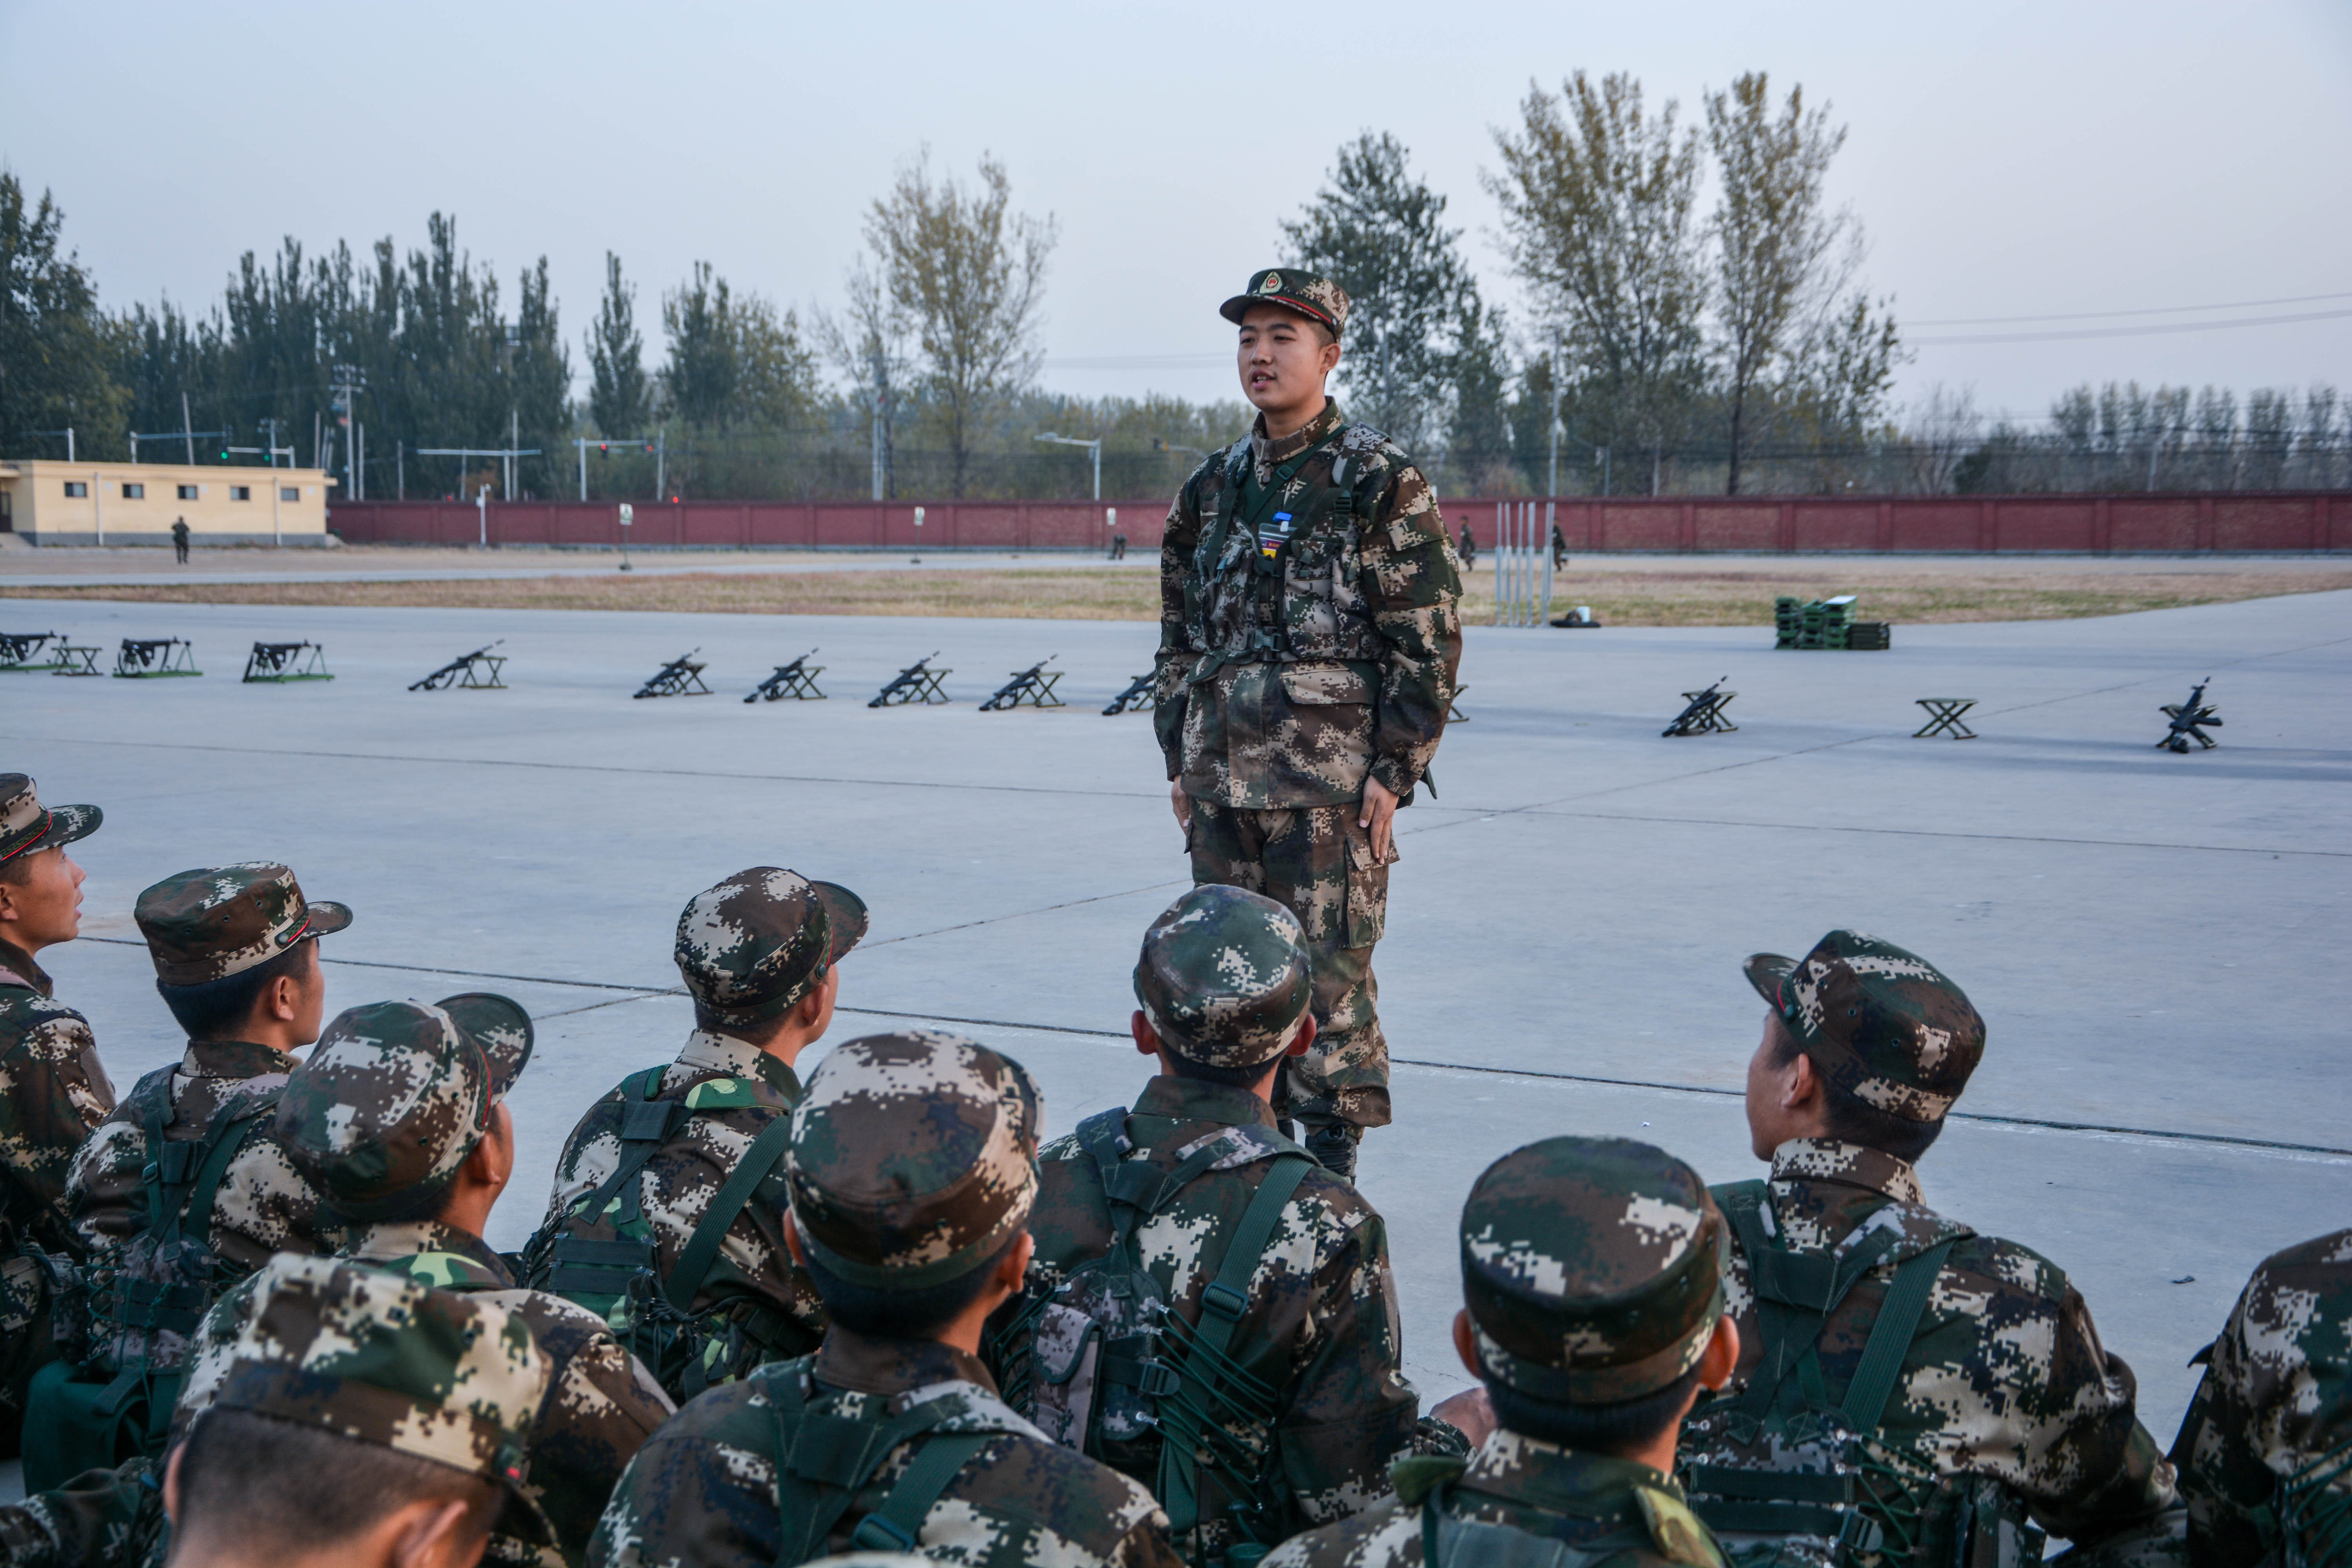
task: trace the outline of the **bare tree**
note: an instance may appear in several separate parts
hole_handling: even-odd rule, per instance
[[[912,325],[864,258],[854,264],[845,280],[845,303],[839,318],[819,310],[812,314],[812,335],[819,349],[853,388],[857,402],[870,411],[873,474],[872,500],[895,498],[896,421],[913,369],[908,343]]]
[[[1041,355],[1037,342],[1047,260],[1056,237],[1055,223],[1010,212],[1009,181],[1002,163],[984,153],[980,161],[978,187],[969,192],[953,178],[933,183],[926,152],[902,168],[889,195],[875,202],[866,220],[866,239],[880,262],[892,305],[912,321],[922,356],[924,380],[942,419],[952,464],[952,493],[963,495],[971,454],[989,413],[1034,381]]]
[[[1917,493],[1944,494],[1955,489],[1954,478],[1962,460],[1984,444],[1984,421],[1976,405],[1973,386],[1955,391],[1937,382],[1914,412],[1903,433],[1910,489]]]

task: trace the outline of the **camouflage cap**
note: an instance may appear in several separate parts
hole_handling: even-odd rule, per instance
[[[243,1410],[403,1452],[517,1489],[523,1479],[527,1436],[550,1385],[551,1367],[522,1317],[482,1295],[430,1289],[399,1274],[316,1257],[280,1253],[260,1269],[252,1290],[255,1310],[243,1321],[213,1408]]]
[[[34,782],[27,774],[0,773],[0,864],[40,849],[61,847],[93,833],[102,822],[102,811],[94,804],[43,807],[38,799]]]
[[[510,1088],[529,1058],[534,1038],[529,1015],[511,999],[480,992],[451,997],[437,1005],[390,1001],[348,1009],[329,1024],[319,1044],[289,1077],[276,1115],[276,1133],[295,1167],[320,1188],[335,1211],[362,1223],[412,1217],[426,1211],[491,1125],[491,1109]]]
[[[937,1032],[912,1031],[853,1039],[836,1047],[815,1068],[793,1116],[787,1184],[795,1225],[812,1258],[845,1283],[869,1289],[921,1289],[957,1279],[991,1259],[1025,1226],[1036,1194],[1035,1155],[1043,1105],[1034,1084],[1021,1065],[970,1039]]]
[[[1494,1163],[1478,1179],[1462,1214],[1461,1238],[1464,1287],[1483,1373],[1496,1382],[1539,1399],[1571,1405],[1612,1404],[1634,1399],[1665,1387],[1696,1364],[1724,1309],[1720,1263],[1727,1226],[1706,1187],[1694,1170],[1660,1149],[1635,1141],[1562,1136],[1528,1145]]]
[[[1194,888],[1171,905],[1148,929],[1133,976],[1134,994],[1161,1043],[1188,1059],[1217,1067],[1252,1067],[1275,1060],[1289,1043],[1312,1000],[1311,969],[1301,923],[1292,911],[1276,901],[1237,888],[1213,884]]]
[[[721,1024],[747,1028],[777,1018],[800,1001],[835,963],[861,939],[867,928],[866,906],[847,889],[773,867],[755,867],[735,874],[689,900],[678,921],[674,954],[689,994]]]
[[[1349,297],[1334,281],[1322,276],[1295,268],[1267,268],[1253,274],[1244,292],[1225,300],[1219,310],[1227,321],[1239,324],[1251,306],[1272,303],[1291,310],[1326,325],[1336,336],[1342,336],[1350,306]]]
[[[352,910],[340,903],[307,901],[291,870],[275,862],[253,862],[180,872],[141,892],[133,910],[161,982],[181,987],[222,979],[257,966],[305,939],[341,931],[352,922]]]
[[[1929,963],[1892,943],[1846,929],[1827,934],[1801,962],[1769,952],[1751,955],[1744,973],[1830,1083],[1894,1117],[1914,1121],[1937,1121],[1956,1101],[1983,1055],[1985,1023],[1958,986]]]

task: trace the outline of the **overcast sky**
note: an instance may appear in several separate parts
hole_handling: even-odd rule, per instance
[[[988,5],[793,5],[53,4],[0,0],[0,157],[28,186],[52,190],[110,307],[161,297],[208,307],[244,250],[422,241],[429,211],[455,212],[462,243],[503,278],[547,255],[577,368],[609,248],[642,285],[638,311],[657,360],[657,294],[705,258],[734,283],[803,310],[835,300],[867,205],[926,143],[939,167],[966,174],[984,150],[1006,162],[1019,207],[1059,220],[1045,329],[1047,385],[1070,392],[1234,396],[1228,331],[1213,307],[1276,254],[1277,223],[1314,194],[1339,142],[1363,129],[1393,132],[1450,206],[1490,297],[1515,303],[1479,177],[1533,79],[1554,90],[1570,70],[1627,70],[1695,116],[1700,93],[1752,68],[1832,102],[1851,133],[1832,180],[1870,235],[1869,279],[1916,339],[2122,329],[2131,335],[1918,345],[1900,386],[1972,385],[1981,405],[2037,416],[2063,387],[2104,379],[2352,388],[2352,317],[2157,333],[2146,328],[2352,310],[2352,3],[2343,0],[1796,5],[1691,0],[1676,5],[1356,4],[1350,6]],[[2032,323],[1928,326],[1934,321],[2239,306]]]

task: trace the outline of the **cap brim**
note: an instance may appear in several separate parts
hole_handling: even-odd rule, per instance
[[[1785,984],[1798,967],[1798,960],[1772,953],[1757,953],[1749,956],[1743,964],[1743,971],[1749,984],[1777,1014],[1786,1015],[1789,1009]]]
[[[529,1013],[511,998],[490,993],[466,993],[445,998],[435,1005],[449,1015],[465,1035],[481,1048],[491,1068],[494,1097],[504,1098],[528,1064],[536,1039]]]
[[[42,849],[59,847],[87,837],[97,830],[102,822],[102,809],[94,805],[70,805],[47,808],[48,820],[45,830],[37,837],[21,846],[10,856],[11,859]]]
[[[337,902],[321,900],[310,900],[305,903],[310,923],[305,935],[314,937],[339,932],[352,924],[353,913],[349,907]]]
[[[1274,296],[1246,294],[1229,298],[1220,308],[1220,314],[1231,323],[1241,324],[1248,310],[1255,305],[1273,305],[1324,326],[1336,333],[1339,329],[1328,316],[1292,299]]]
[[[826,960],[828,965],[836,962],[855,946],[867,931],[869,923],[867,908],[858,896],[840,885],[814,879],[811,885],[827,912],[831,940]]]

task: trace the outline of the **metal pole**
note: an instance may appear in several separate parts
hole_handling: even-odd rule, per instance
[[[69,464],[75,461],[75,433],[73,427],[68,426],[67,430]]]
[[[90,493],[93,504],[94,522],[97,544],[103,547],[102,489],[102,477],[94,469],[91,480]]]
[[[514,489],[515,465],[518,460],[515,454],[520,448],[519,433],[519,410],[510,405],[510,437],[505,473],[506,486],[504,500],[510,502],[515,499]]]
[[[404,500],[404,439],[396,439],[395,452],[396,472],[396,500]]]
[[[273,547],[282,546],[282,526],[280,515],[280,503],[282,497],[282,487],[275,474],[275,457],[273,452],[271,463],[273,472],[271,484],[273,523]]]
[[[185,456],[187,464],[193,467],[194,463],[193,442],[193,427],[188,397],[184,389],[181,396],[184,416],[183,432],[185,442]]]
[[[666,489],[665,471],[666,468],[666,426],[657,431],[656,448],[656,501],[664,500]]]
[[[585,480],[585,438],[574,438],[578,454],[580,500],[584,503],[587,499]]]
[[[1506,508],[1498,502],[1496,510],[1492,571],[1495,576],[1496,605],[1494,624],[1500,626],[1504,574],[1504,545],[1503,521]]]
[[[1098,437],[1092,445],[1093,472],[1093,499],[1098,503],[1101,498],[1100,486],[1100,465],[1102,443]]]
[[[1553,554],[1551,535],[1554,501],[1548,500],[1545,505],[1545,532],[1538,543],[1542,563],[1541,570],[1542,577],[1541,605],[1538,616],[1533,624],[1542,626],[1549,622],[1553,593]]]
[[[364,500],[364,426],[353,416],[354,500]]]
[[[487,548],[487,496],[489,486],[486,481],[479,486],[478,492],[478,517],[479,531],[479,547]]]

